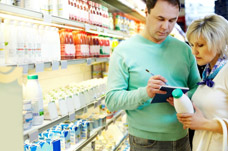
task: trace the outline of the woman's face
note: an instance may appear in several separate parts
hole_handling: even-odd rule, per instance
[[[211,68],[213,68],[213,67],[217,61],[219,57],[219,56],[215,50],[209,50],[208,47],[207,43],[203,37],[201,36],[200,38],[196,38],[194,35],[189,41],[189,43],[192,49],[192,52],[196,59],[198,65],[203,66],[201,65],[205,65],[209,63]]]

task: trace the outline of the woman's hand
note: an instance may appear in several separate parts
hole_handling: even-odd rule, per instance
[[[195,130],[204,129],[204,126],[208,121],[203,115],[201,111],[193,104],[194,110],[195,108],[195,113],[191,114],[192,113],[178,113],[177,116],[178,120],[183,124],[183,127],[184,129],[189,128]]]

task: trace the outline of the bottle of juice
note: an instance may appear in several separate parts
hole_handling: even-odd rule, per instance
[[[64,46],[65,42],[65,29],[62,29],[60,30],[59,31],[60,44],[61,52],[61,60],[64,60],[65,58],[65,44]]]

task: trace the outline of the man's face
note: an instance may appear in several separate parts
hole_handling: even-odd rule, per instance
[[[158,0],[154,8],[150,10],[150,14],[147,9],[146,12],[146,28],[145,26],[147,33],[146,38],[156,43],[160,43],[163,42],[170,33],[172,30],[177,20],[179,14],[179,10],[178,6],[174,6],[165,1],[159,0]]]

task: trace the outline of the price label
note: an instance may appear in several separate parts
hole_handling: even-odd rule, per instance
[[[67,62],[68,61],[65,60],[61,61],[61,69],[67,69]]]
[[[121,114],[121,116],[125,115],[125,111],[122,111]]]
[[[113,124],[115,124],[116,119],[113,119]]]
[[[37,72],[43,72],[44,70],[44,63],[36,63],[35,66],[36,69],[34,70]]]
[[[101,28],[99,27],[97,27],[97,32],[101,32]]]
[[[86,106],[84,109],[84,113],[87,113],[88,109]]]
[[[44,13],[43,14],[43,18],[44,22],[49,23],[53,22],[52,21],[52,16],[50,14]]]
[[[30,133],[29,134],[29,141],[32,142],[38,140],[38,133],[39,135],[38,130],[36,130]]]
[[[101,129],[98,133],[98,135],[101,135]]]
[[[105,33],[103,34],[107,34],[107,29],[104,28],[103,32]]]
[[[23,68],[23,74],[27,74],[28,72],[28,64],[20,66]]]
[[[94,108],[97,108],[98,104],[98,102],[95,102],[94,104]]]
[[[92,59],[91,58],[87,58],[87,65],[91,65],[92,63]]]
[[[71,123],[74,119],[75,121],[75,112],[74,112],[70,114],[69,115],[69,120]]]
[[[99,99],[97,103],[99,104],[97,105],[101,105],[101,99]]]
[[[59,68],[59,62],[57,61],[53,61],[52,64],[52,68],[53,72],[54,70],[58,70]]]
[[[93,151],[95,151],[95,141],[92,141],[91,143],[91,147]]]
[[[89,24],[85,24],[85,31],[90,31],[90,25]]]

